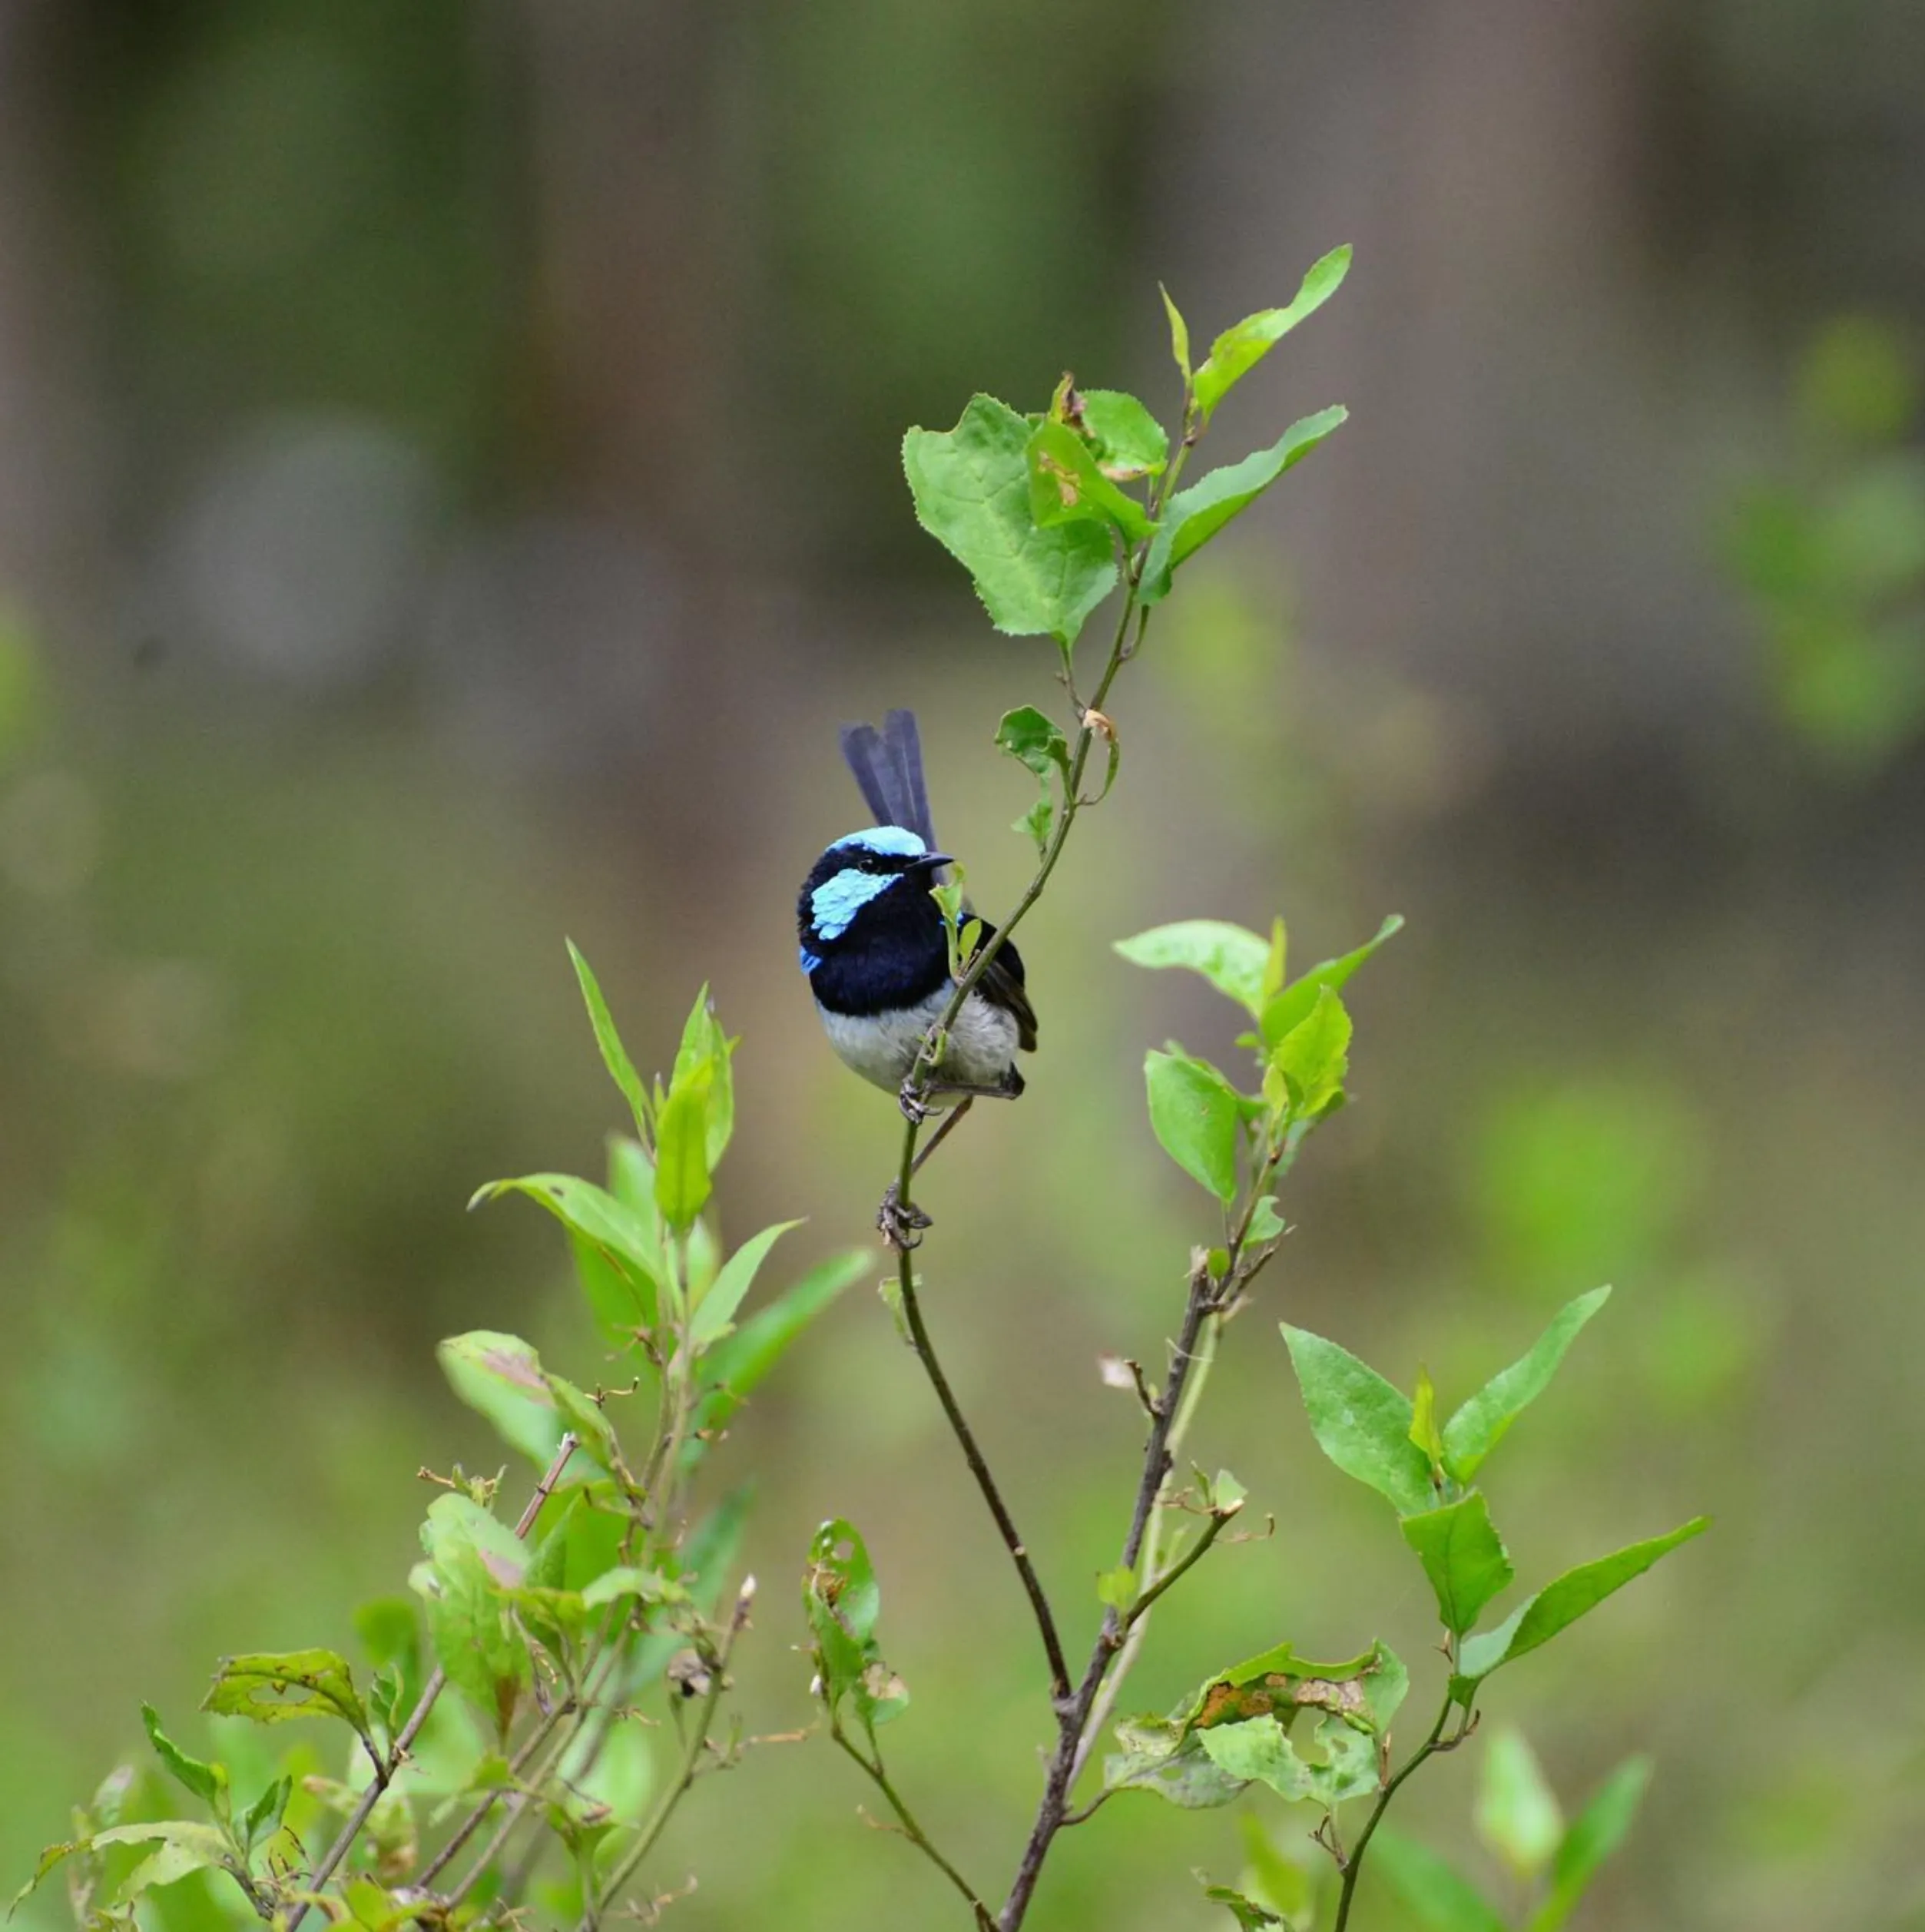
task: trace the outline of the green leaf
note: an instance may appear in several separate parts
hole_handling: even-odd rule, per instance
[[[1104,1785],[1106,1790],[1150,1791],[1180,1808],[1210,1808],[1233,1801],[1247,1787],[1247,1781],[1221,1768],[1204,1751],[1199,1735],[1191,1732],[1181,1720],[1147,1715],[1118,1722],[1114,1729],[1120,1751],[1105,1758]]]
[[[1410,1440],[1413,1405],[1401,1392],[1340,1345],[1285,1324],[1281,1330],[1288,1346],[1314,1433],[1325,1456],[1341,1470],[1379,1491],[1406,1516],[1430,1512],[1436,1501],[1428,1460]]]
[[[1520,1881],[1533,1881],[1559,1849],[1566,1831],[1560,1809],[1535,1754],[1520,1731],[1512,1726],[1496,1730],[1486,1745],[1474,1818],[1479,1836]]]
[[[226,1766],[217,1762],[203,1762],[185,1754],[161,1729],[157,1712],[150,1704],[141,1705],[141,1716],[151,1745],[169,1772],[184,1788],[209,1805],[220,1818],[227,1818],[229,1803],[229,1777]]]
[[[1081,391],[1083,426],[1095,443],[1098,465],[1105,476],[1117,482],[1160,474],[1167,466],[1168,448],[1168,434],[1139,399],[1125,393],[1101,389]]]
[[[1301,1864],[1281,1851],[1254,1812],[1246,1810],[1238,1821],[1247,1864],[1241,1882],[1254,1891],[1265,1906],[1279,1913],[1295,1932],[1308,1932],[1316,1917],[1317,1891],[1310,1875]]]
[[[1124,1566],[1098,1572],[1096,1589],[1098,1602],[1120,1612],[1126,1612],[1136,1599],[1138,1584],[1137,1573],[1132,1567]]]
[[[461,1400],[484,1416],[509,1443],[537,1463],[545,1466],[558,1448],[565,1427],[535,1349],[517,1337],[494,1331],[475,1331],[444,1340],[436,1346],[436,1358],[453,1391]]]
[[[515,1623],[513,1599],[473,1543],[451,1538],[434,1556],[434,1575],[439,1587],[428,1601],[429,1625],[436,1656],[448,1678],[492,1722],[497,1743],[505,1741],[524,1685],[532,1674],[528,1651]]]
[[[653,1329],[657,1314],[655,1284],[611,1258],[606,1251],[572,1228],[568,1238],[578,1281],[601,1337],[612,1348],[633,1351],[639,1336]]]
[[[1052,720],[1035,707],[1025,705],[1007,712],[1000,721],[995,741],[998,748],[1022,763],[1045,784],[1053,768],[1067,780],[1070,767],[1070,755],[1065,736]]]
[[[119,1826],[96,1833],[85,1844],[68,1848],[93,1850],[117,1844],[154,1844],[157,1848],[136,1865],[116,1888],[109,1905],[125,1906],[149,1890],[173,1884],[197,1870],[233,1870],[234,1860],[224,1834],[215,1827],[191,1821],[164,1821],[151,1823]],[[44,1853],[42,1871],[36,1874],[35,1883],[47,1867]]]
[[[1188,389],[1191,384],[1189,334],[1185,320],[1164,284],[1158,284],[1168,320],[1172,356]]]
[[[1419,1557],[1436,1596],[1441,1620],[1454,1636],[1472,1629],[1484,1606],[1512,1582],[1515,1572],[1489,1516],[1483,1493],[1474,1490],[1451,1503],[1401,1519],[1403,1538]]]
[[[646,1325],[652,1325],[664,1267],[654,1221],[652,1172],[640,1147],[625,1140],[616,1143],[617,1161],[631,1158],[648,1177],[650,1198],[646,1215],[594,1184],[572,1175],[545,1173],[491,1182],[476,1191],[469,1204],[471,1208],[510,1194],[520,1194],[538,1203],[573,1233],[591,1244],[620,1276],[638,1303],[647,1311]]]
[[[250,1653],[229,1657],[220,1662],[200,1708],[204,1711],[247,1717],[263,1723],[317,1715],[340,1718],[366,1738],[369,1726],[347,1662],[332,1650],[311,1649],[285,1653]]]
[[[1238,1096],[1217,1069],[1179,1052],[1151,1052],[1146,1057],[1145,1069],[1150,1121],[1157,1139],[1176,1164],[1226,1204],[1234,1201],[1238,1192],[1237,1153],[1241,1118]]]
[[[241,1831],[242,1843],[250,1850],[263,1838],[269,1838],[279,1830],[292,1794],[293,1781],[291,1776],[283,1776],[265,1786],[244,1815]]]
[[[608,1570],[584,1588],[581,1593],[583,1602],[591,1609],[627,1597],[646,1603],[685,1603],[691,1600],[688,1591],[678,1582],[649,1570],[629,1566],[618,1566]]]
[[[1551,1892],[1528,1924],[1528,1932],[1558,1932],[1582,1897],[1598,1870],[1622,1844],[1634,1822],[1652,1774],[1652,1765],[1648,1758],[1635,1757],[1619,1765],[1573,1822],[1559,1847],[1552,1868]]]
[[[1145,562],[1139,593],[1141,602],[1152,604],[1168,595],[1175,571],[1231,522],[1285,473],[1336,431],[1347,418],[1347,409],[1337,405],[1292,424],[1275,445],[1208,473],[1196,484],[1170,498]]]
[[[1546,1387],[1573,1339],[1611,1295],[1605,1285],[1579,1297],[1566,1305],[1529,1353],[1490,1380],[1451,1417],[1444,1430],[1445,1460],[1453,1476],[1467,1482],[1519,1415]]]
[[[605,1065],[631,1107],[639,1133],[648,1131],[648,1099],[643,1084],[624,1046],[607,1003],[588,963],[572,939],[565,941]]]
[[[1092,446],[1065,423],[1044,421],[1031,432],[1025,449],[1031,519],[1039,530],[1070,523],[1092,522],[1117,527],[1131,543],[1148,536],[1153,527],[1143,507],[1102,472]]]
[[[1251,1244],[1261,1244],[1281,1238],[1287,1231],[1287,1225],[1277,1211],[1276,1196],[1267,1194],[1258,1198],[1251,1216],[1246,1240]]]
[[[873,1259],[866,1250],[854,1250],[830,1257],[807,1272],[768,1305],[706,1350],[699,1371],[707,1393],[698,1420],[698,1427],[709,1431],[721,1428],[758,1386],[801,1332],[848,1287],[869,1272]]]
[[[1221,993],[1256,1016],[1261,1012],[1260,993],[1269,946],[1259,936],[1231,923],[1195,919],[1165,925],[1114,943],[1114,949],[1128,962],[1149,969],[1181,967],[1199,973]]]
[[[698,1305],[691,1324],[691,1339],[698,1350],[717,1342],[727,1328],[772,1247],[782,1234],[803,1223],[794,1219],[767,1228],[735,1251]]]
[[[1460,1874],[1436,1854],[1387,1825],[1380,1825],[1371,1841],[1371,1865],[1425,1932],[1507,1932],[1504,1920]]]
[[[707,1152],[711,1079],[699,1072],[671,1090],[658,1115],[658,1162],[654,1185],[656,1205],[665,1223],[678,1232],[685,1232],[705,1207],[713,1188]]]
[[[1411,1441],[1425,1454],[1434,1472],[1441,1466],[1443,1453],[1442,1437],[1436,1421],[1434,1385],[1426,1368],[1420,1366],[1413,1396],[1413,1418],[1410,1434]]]
[[[1275,1645],[1218,1674],[1202,1687],[1185,1708],[1185,1722],[1199,1730],[1283,1712],[1291,1716],[1305,1708],[1321,1710],[1380,1734],[1387,1728],[1408,1690],[1408,1672],[1395,1652],[1380,1642],[1356,1657],[1333,1663],[1300,1658],[1290,1643]]]
[[[1243,1932],[1264,1932],[1265,1928],[1284,1925],[1285,1920],[1280,1916],[1229,1887],[1208,1884],[1203,1893],[1207,1900],[1224,1905],[1232,1914]]]
[[[860,1723],[869,1731],[900,1714],[910,1701],[906,1687],[884,1664],[873,1635],[881,1607],[880,1589],[863,1539],[846,1519],[824,1523],[811,1543],[803,1588],[805,1608],[815,1640],[815,1658],[824,1702],[832,1715],[846,1697],[853,1702]]]
[[[705,1150],[707,1168],[711,1174],[718,1167],[732,1136],[734,1114],[731,1064],[734,1043],[728,1039],[714,1013],[707,983],[700,989],[685,1025],[671,1079],[671,1094],[679,1086],[703,1081],[705,1068]]]
[[[1330,1808],[1378,1789],[1379,1755],[1373,1735],[1331,1713],[1320,1718],[1312,1738],[1312,1755],[1298,1752],[1283,1723],[1273,1715],[1263,1715],[1203,1730],[1199,1734],[1207,1755],[1232,1777],[1264,1783],[1289,1801],[1310,1799]]]
[[[1274,1048],[1310,1014],[1323,987],[1338,991],[1357,971],[1386,941],[1401,929],[1404,923],[1400,915],[1387,916],[1373,938],[1349,953],[1317,964],[1266,1004],[1261,1017],[1261,1032],[1265,1046]]]
[[[1272,1063],[1284,1080],[1297,1118],[1315,1120],[1342,1099],[1353,1026],[1339,996],[1327,984],[1319,987],[1310,1012],[1282,1038],[1271,1053]]]
[[[1206,423],[1224,396],[1291,330],[1326,302],[1343,283],[1350,264],[1352,250],[1347,244],[1327,253],[1308,270],[1296,296],[1287,307],[1257,312],[1218,336],[1208,359],[1194,371],[1194,386],[1198,412]]]
[[[1546,1642],[1673,1549],[1708,1528],[1709,1519],[1701,1516],[1660,1536],[1626,1547],[1608,1556],[1569,1570],[1530,1599],[1495,1630],[1468,1639],[1463,1647],[1453,1689],[1466,1692],[1493,1671]]]
[[[913,428],[903,439],[903,462],[919,522],[968,569],[995,628],[1011,635],[1053,635],[1066,647],[1073,642],[1086,618],[1109,593],[1117,580],[1112,540],[1106,529],[1090,522],[1070,522],[1039,529],[1030,516],[1026,449],[1031,428],[1025,419],[992,397],[979,395],[972,399],[954,429],[943,432]]]
[[[503,1586],[518,1586],[525,1581],[532,1553],[510,1526],[501,1522],[470,1496],[459,1492],[448,1492],[436,1497],[429,1506],[420,1534],[432,1566],[439,1566],[444,1556],[466,1545],[481,1552],[492,1574]]]
[[[1011,828],[1027,835],[1035,844],[1039,857],[1046,853],[1054,822],[1055,809],[1052,800],[1044,795],[1013,824]]]

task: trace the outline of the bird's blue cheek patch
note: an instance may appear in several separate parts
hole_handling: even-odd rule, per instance
[[[810,952],[806,946],[799,948],[799,960],[800,969],[805,974],[810,973],[823,963],[820,956]]]
[[[837,873],[814,890],[810,897],[811,917],[817,932],[826,940],[840,938],[862,907],[897,882],[900,874],[876,873],[853,867]]]

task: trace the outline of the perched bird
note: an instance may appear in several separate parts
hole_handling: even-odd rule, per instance
[[[831,1045],[848,1066],[880,1088],[900,1091],[929,1028],[941,1016],[953,993],[947,933],[931,891],[950,858],[938,847],[929,814],[917,727],[911,711],[890,712],[880,733],[866,724],[843,728],[842,751],[877,823],[830,843],[803,883],[797,907],[800,958]],[[1036,1019],[1025,990],[1023,966],[1012,944],[1003,944],[949,1027],[946,1050],[925,1094],[1015,1098],[1024,1087],[1014,1056],[1036,1047]],[[996,929],[984,922],[979,943],[986,945]],[[913,1111],[913,1097],[903,1095],[905,1112]]]

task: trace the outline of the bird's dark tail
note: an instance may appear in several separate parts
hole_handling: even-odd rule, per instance
[[[916,833],[932,851],[939,849],[933,826],[923,774],[919,732],[913,712],[897,709],[887,714],[880,733],[867,724],[843,727],[840,736],[843,755],[877,824],[899,826]]]

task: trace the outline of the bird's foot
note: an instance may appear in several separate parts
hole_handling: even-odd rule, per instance
[[[902,1084],[898,1094],[899,1108],[905,1118],[913,1125],[919,1127],[926,1121],[932,1110],[925,1095],[928,1090],[919,1080],[916,1072],[913,1071]]]
[[[877,1212],[876,1224],[887,1244],[899,1252],[908,1252],[920,1244],[922,1232],[933,1224],[931,1218],[913,1203],[903,1201],[899,1182],[890,1183]]]

